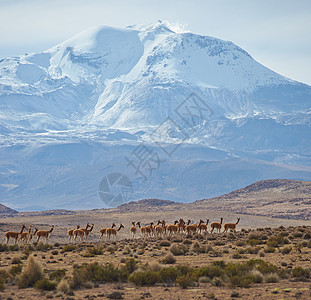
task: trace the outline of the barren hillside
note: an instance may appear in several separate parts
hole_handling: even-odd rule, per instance
[[[274,180],[265,180],[256,182],[246,187],[221,196],[210,199],[203,199],[187,205],[191,207],[210,209],[221,211],[230,211],[241,214],[259,215],[263,216],[272,217],[296,219],[304,219],[306,220],[311,218],[311,181],[301,181],[282,179],[276,179]]]

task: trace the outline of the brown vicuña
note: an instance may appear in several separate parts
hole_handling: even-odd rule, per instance
[[[229,229],[235,231],[236,231],[236,227],[240,220],[240,218],[238,218],[236,223],[225,223],[224,226],[224,231],[222,232],[227,232]]]
[[[67,231],[68,235],[68,242],[72,241],[70,240],[74,238],[74,231],[75,229],[71,229]],[[77,225],[76,229],[77,229],[81,228],[79,227],[81,226]]]
[[[100,232],[100,238],[99,236],[100,241],[101,239],[103,236],[103,235],[107,233],[107,229],[109,228],[101,228],[99,232]],[[110,228],[112,228],[116,227],[115,223],[114,222]]]
[[[216,222],[211,223],[211,229],[212,227],[211,233],[213,233],[214,229],[220,233],[221,228],[222,226],[223,218],[221,218],[221,222],[220,223]]]
[[[107,231],[107,236],[109,240],[111,236],[115,236],[115,237],[117,236],[117,232],[120,231],[121,228],[125,228],[124,227],[121,223],[120,226],[118,229],[112,228],[108,228]]]
[[[24,229],[25,229],[25,225],[23,225],[21,231],[19,232],[9,231],[5,233],[6,241],[6,243],[8,243],[10,238],[13,239],[15,239],[15,244],[17,243],[19,235],[21,235],[22,234]]]
[[[85,231],[85,235],[86,241],[88,237],[92,231],[94,227],[94,225],[92,222],[90,229],[87,229],[87,228],[83,231]]]
[[[41,237],[46,239],[46,242],[48,242],[49,235],[51,234],[54,228],[54,225],[52,225],[50,230],[38,230],[36,233],[37,237],[37,241],[35,242],[39,242],[39,241]]]
[[[135,222],[132,222],[132,225],[130,229],[131,236],[134,238],[136,234],[137,230],[136,225],[135,227]]]
[[[85,234],[85,230],[87,230],[90,225],[88,224],[90,223],[87,223],[86,228],[83,228],[75,229],[73,233],[74,235],[74,239],[76,244],[76,240],[79,235],[79,237],[81,242],[83,242],[83,238]]]

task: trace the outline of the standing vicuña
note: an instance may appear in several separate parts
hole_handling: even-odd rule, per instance
[[[6,241],[6,243],[8,243],[10,238],[13,239],[15,239],[15,243],[16,245],[19,235],[21,235],[22,234],[24,229],[25,229],[25,225],[23,225],[21,231],[19,232],[9,231],[5,233]]]
[[[38,243],[41,237],[42,237],[46,239],[46,242],[48,242],[49,235],[51,234],[54,228],[54,225],[52,225],[50,230],[38,230],[36,233],[37,237],[37,241]]]
[[[135,227],[135,222],[132,222],[132,228],[131,226],[130,231],[132,238],[134,238],[136,234],[137,230],[136,225]]]
[[[211,229],[212,227],[211,233],[213,233],[214,229],[220,233],[221,228],[222,226],[223,218],[221,218],[221,222],[220,223],[216,222],[211,223]]]
[[[236,229],[236,225],[239,223],[240,219],[241,218],[238,218],[236,223],[228,223],[224,224],[224,232],[227,232],[229,229],[234,231],[235,233]]]
[[[108,228],[107,231],[107,236],[109,240],[111,236],[111,235],[116,237],[117,236],[117,232],[120,231],[121,228],[125,228],[124,227],[121,223],[120,226],[118,229],[112,228]]]

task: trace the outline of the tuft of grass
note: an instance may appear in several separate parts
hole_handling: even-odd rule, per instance
[[[195,282],[195,279],[191,274],[187,273],[189,274],[179,276],[176,280],[177,283],[181,288],[186,289],[190,286]]]
[[[188,250],[188,248],[184,245],[180,245],[174,244],[170,247],[170,251],[173,255],[177,256],[180,255],[184,255]]]
[[[14,277],[22,272],[22,266],[20,263],[19,265],[13,266],[10,268],[9,273]]]
[[[58,255],[59,253],[59,251],[58,250],[55,250],[51,251],[51,254],[54,255]]]
[[[49,278],[50,280],[54,280],[58,282],[62,280],[61,279],[65,277],[66,273],[66,270],[64,269],[59,269],[54,271],[49,274]]]
[[[11,261],[11,264],[21,264],[22,262],[20,258],[21,257],[13,257]]]
[[[36,246],[36,250],[39,251],[46,251],[50,249],[51,248],[48,244],[44,244],[41,240]]]
[[[176,262],[176,258],[175,257],[172,253],[168,253],[161,261],[161,263],[166,264],[174,264]]]
[[[51,291],[56,289],[56,283],[49,280],[50,279],[44,278],[39,280],[35,283],[34,287],[42,291]]]
[[[279,278],[277,274],[276,274],[270,273],[272,274],[267,274],[265,277],[265,282],[268,283],[275,283],[279,282]]]
[[[18,280],[18,287],[20,288],[24,288],[32,286],[34,286],[37,281],[43,278],[43,274],[42,271],[41,266],[34,258],[31,254],[28,258],[26,267],[25,268],[21,274]]]
[[[78,247],[76,245],[72,245],[68,244],[69,245],[65,245],[62,250],[64,252],[70,252],[76,249]]]
[[[194,244],[193,243],[190,249],[190,251],[192,251],[196,253],[205,253],[205,251],[204,247],[202,247],[198,241],[195,241]]]
[[[70,290],[70,286],[67,280],[65,279],[63,279],[58,283],[57,288],[58,291],[63,293],[65,294],[69,294]]]
[[[289,246],[282,248],[281,251],[283,254],[288,254],[292,251],[292,247],[290,246]]]
[[[0,270],[0,291],[3,291],[5,289],[5,285],[4,285],[7,280],[9,276],[8,272],[5,270]]]
[[[164,247],[169,247],[171,244],[171,242],[167,240],[162,240],[159,244],[159,246]]]
[[[311,273],[309,269],[305,269],[299,266],[300,267],[295,267],[292,271],[292,276],[298,280],[303,281],[305,281],[311,277]]]
[[[9,250],[9,248],[7,244],[0,244],[0,252],[5,252]]]

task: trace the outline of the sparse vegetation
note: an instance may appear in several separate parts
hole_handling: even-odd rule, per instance
[[[26,267],[25,268],[22,272],[18,281],[18,285],[20,288],[24,288],[32,286],[34,286],[37,281],[43,278],[43,274],[42,272],[41,265],[36,261],[32,255],[31,254],[28,258]]]

